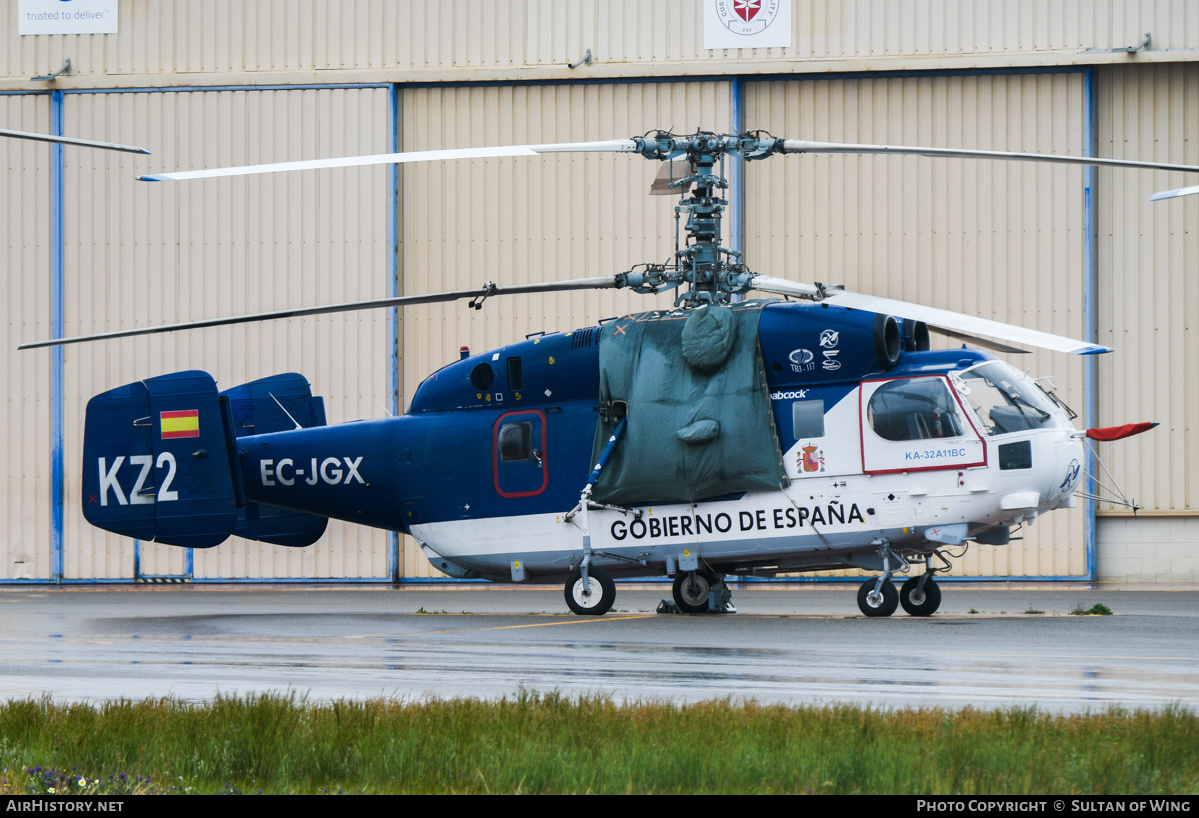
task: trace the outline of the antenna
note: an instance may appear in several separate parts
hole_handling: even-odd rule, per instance
[[[377,404],[382,408],[386,415],[390,418],[394,418],[393,414],[376,396],[374,399]]]
[[[276,403],[279,407],[295,425],[295,429],[299,430],[303,428],[301,424],[291,415],[277,398],[272,393],[268,393],[270,396]]]

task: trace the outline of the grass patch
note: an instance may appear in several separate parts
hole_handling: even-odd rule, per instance
[[[1084,616],[1095,615],[1112,615],[1112,610],[1102,603],[1097,603],[1089,608],[1084,608],[1080,602],[1070,613],[1070,615],[1080,615]]]
[[[1023,612],[1029,615],[1040,615],[1046,613],[1042,610],[1036,609],[1031,607]]]
[[[528,693],[496,701],[461,700],[412,702],[381,700],[312,705],[290,696],[223,697],[202,706],[169,699],[89,705],[57,705],[48,698],[0,703],[0,793],[318,793],[624,793],[1177,794],[1199,792],[1199,716],[1177,707],[1161,712],[1111,710],[1100,714],[1057,716],[1027,708],[996,711],[923,709],[886,712],[855,707],[785,707],[726,701],[681,705],[665,703],[617,704],[604,697],[573,699],[556,694]]]

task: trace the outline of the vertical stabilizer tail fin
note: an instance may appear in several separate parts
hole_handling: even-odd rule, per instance
[[[229,401],[218,394],[213,378],[203,371],[189,371],[156,377],[110,390],[89,400],[86,414],[82,484],[84,517],[95,526],[127,536],[182,547],[207,548],[223,542],[232,532],[245,499]]]
[[[235,387],[220,393],[230,401],[236,438],[327,425],[323,399],[312,395],[307,379],[298,373],[286,373],[265,378]],[[248,501],[240,512],[233,534],[242,538],[290,547],[303,547],[315,543],[325,533],[328,517]]]

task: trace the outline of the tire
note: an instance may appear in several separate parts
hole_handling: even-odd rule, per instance
[[[677,574],[672,588],[673,596],[676,605],[682,613],[694,614],[707,613],[709,609],[709,593],[720,580],[704,570]]]
[[[877,580],[872,578],[867,580],[860,586],[857,597],[859,608],[863,614],[869,617],[887,617],[892,615],[899,606],[899,595],[892,582],[888,581],[884,583],[881,589],[882,598],[878,605],[873,605],[867,600],[873,590]]]
[[[584,586],[581,569],[577,568],[571,573],[565,585],[564,591],[565,601],[572,612],[579,615],[599,616],[608,612],[614,603],[616,591],[614,582],[608,574],[600,568],[592,566],[589,570],[590,595],[584,594]]]
[[[928,616],[936,612],[940,605],[942,596],[940,588],[931,576],[925,583],[923,593],[918,593],[917,588],[920,577],[914,576],[905,581],[900,590],[899,596],[900,602],[905,612],[912,616]]]

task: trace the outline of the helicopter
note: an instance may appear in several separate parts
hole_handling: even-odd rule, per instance
[[[592,327],[540,335],[452,362],[425,378],[402,416],[331,425],[305,377],[291,372],[220,391],[210,374],[195,370],[149,378],[95,395],[86,413],[82,481],[83,513],[92,525],[124,535],[182,547],[210,548],[233,536],[291,547],[308,547],[322,536],[331,517],[414,536],[433,566],[451,577],[562,584],[566,605],[577,615],[603,615],[614,605],[617,578],[664,575],[671,579],[674,608],[684,613],[733,612],[729,578],[848,568],[877,572],[857,589],[858,608],[868,617],[933,615],[942,601],[937,576],[951,570],[947,548],[1008,544],[1013,529],[1055,509],[1072,507],[1083,479],[1084,438],[1111,440],[1145,431],[1155,423],[1079,431],[1069,408],[1040,383],[986,350],[1018,354],[1005,340],[1082,356],[1109,352],[1105,346],[821,283],[799,283],[754,272],[721,238],[729,157],[750,161],[801,153],[885,153],[1198,171],[1199,167],[1086,157],[788,140],[758,130],[727,135],[699,130],[682,136],[664,130],[622,140],[427,151],[157,174],[139,178],[154,182],[343,166],[592,151],[636,154],[661,165],[651,192],[677,194],[675,256],[609,276],[399,297],[197,321],[22,344],[24,349],[298,316],[462,300],[479,310],[489,298],[507,294],[615,288],[650,294],[677,290],[674,307],[618,317]],[[966,342],[961,349],[932,350],[930,331]],[[893,577],[922,566],[896,589]],[[786,299],[745,299],[753,291]]]

